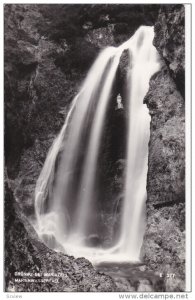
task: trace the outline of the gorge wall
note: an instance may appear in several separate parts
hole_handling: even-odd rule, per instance
[[[71,101],[76,94],[89,68],[101,49],[109,45],[119,45],[130,37],[140,25],[155,25],[155,37],[154,44],[161,55],[162,69],[150,80],[150,89],[144,100],[148,107],[151,117],[151,136],[149,146],[149,159],[147,189],[147,226],[142,249],[142,257],[148,268],[159,274],[175,273],[177,280],[164,278],[166,291],[175,291],[184,290],[185,238],[185,184],[184,105],[185,52],[184,37],[184,8],[180,5],[67,5],[13,5],[5,5],[5,155],[6,177],[9,187],[6,186],[5,209],[6,214],[5,227],[5,247],[6,289],[21,291],[29,288],[27,284],[13,285],[14,272],[19,268],[16,257],[23,260],[23,270],[28,272],[32,269],[38,272],[45,271],[50,272],[64,270],[69,276],[61,281],[60,286],[50,282],[44,289],[42,285],[31,285],[31,290],[44,291],[113,291],[118,289],[110,277],[97,273],[86,259],[76,259],[52,251],[41,242],[23,214],[33,218],[34,210],[34,187],[51,143],[62,126]],[[113,192],[120,195],[122,187],[122,179],[125,162],[123,155],[124,146],[122,140],[124,128],[125,110],[117,112],[113,109],[109,114],[106,134],[104,135],[105,145],[109,145],[104,154],[102,161],[101,172],[109,182],[108,198]],[[113,97],[113,108],[116,104],[116,95],[119,91],[122,96],[127,64],[124,52],[120,64],[120,68]],[[109,146],[117,150],[109,165],[104,164],[109,155]],[[60,267],[56,267],[56,261],[60,261]],[[105,204],[109,211],[109,200]],[[117,136],[121,137],[118,144]],[[110,132],[115,132],[111,138]]]
[[[149,146],[148,178],[147,181],[147,226],[142,249],[143,259],[155,270],[160,273],[165,278],[167,291],[178,291],[185,288],[185,180],[185,99],[184,101],[185,55],[184,18],[185,14],[184,7],[170,7],[161,8],[155,27],[155,35],[154,44],[160,53],[162,60],[162,70],[151,78],[149,91],[144,100],[148,107],[151,117],[151,134]],[[174,278],[168,278],[169,274],[173,274]]]

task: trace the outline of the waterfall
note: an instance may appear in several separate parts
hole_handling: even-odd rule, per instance
[[[57,250],[62,250],[77,257],[84,256],[94,261],[138,261],[144,232],[144,225],[147,171],[148,147],[150,128],[150,118],[147,108],[142,102],[147,92],[150,78],[159,69],[158,54],[152,43],[154,35],[153,27],[141,26],[129,40],[118,47],[108,47],[101,52],[91,68],[78,94],[74,99],[67,115],[64,125],[51,147],[36,185],[35,194],[35,209],[37,221],[35,227],[40,237],[52,247]],[[96,225],[95,216],[96,212],[95,195],[98,165],[98,158],[100,151],[104,127],[112,91],[121,55],[125,49],[128,49],[130,59],[127,77],[127,87],[128,95],[127,100],[128,120],[126,138],[127,149],[123,204],[121,214],[119,237],[109,248],[89,246],[87,242],[88,236],[93,232],[92,228]]]
[[[125,187],[125,192],[120,239],[119,244],[123,252],[130,256],[133,260],[137,259],[141,248],[144,231],[144,207],[146,199],[147,164],[148,158],[148,146],[150,131],[150,117],[147,108],[143,103],[143,99],[147,92],[149,87],[149,81],[151,77],[159,68],[159,64],[157,60],[157,55],[155,47],[152,46],[153,38],[152,28],[148,27],[145,27],[140,29],[139,35],[135,35],[129,49],[130,55],[132,62],[132,67],[129,73],[130,90],[129,97],[128,119],[127,160]]]
[[[86,227],[88,224],[87,220],[87,216],[91,214],[90,209],[90,200],[92,199],[93,195],[94,184],[97,165],[98,150],[100,146],[102,129],[104,124],[104,119],[106,114],[106,110],[112,85],[119,62],[121,51],[116,54],[116,55],[110,68],[109,72],[107,76],[100,95],[99,100],[90,135],[89,144],[86,155],[86,160],[84,164],[83,172],[83,176],[82,180],[80,194],[79,192],[80,198],[80,204],[77,209],[77,213],[75,221],[76,229],[79,233],[79,235],[85,235]]]

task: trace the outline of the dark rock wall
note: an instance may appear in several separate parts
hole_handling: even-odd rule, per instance
[[[185,95],[185,35],[185,9],[183,5],[168,5],[163,7],[160,11],[159,16],[156,23],[154,28],[155,30],[155,35],[154,44],[166,63],[170,72],[171,76],[174,80],[178,88],[184,99]]]
[[[185,289],[185,108],[183,95],[184,77],[184,55],[185,51],[184,34],[184,10],[183,6],[175,6],[170,9],[165,8],[161,10],[155,28],[155,36],[154,43],[161,55],[162,59],[162,68],[150,81],[150,88],[144,100],[148,107],[151,117],[151,135],[149,145],[148,178],[147,179],[147,226],[142,249],[142,256],[148,265],[164,277],[166,282],[166,291],[181,291]],[[183,78],[182,85],[178,78]],[[175,278],[168,278],[169,275]]]
[[[40,32],[39,27],[43,17],[41,13],[39,5],[5,5],[5,23],[5,106],[5,155],[7,168],[9,176],[14,178],[17,173],[22,152],[26,148],[32,147],[36,140],[39,144],[42,139],[48,139],[48,134],[52,138],[60,129],[64,121],[64,115],[68,109],[68,105],[78,90],[78,86],[83,77],[83,74],[64,74],[58,66],[56,62],[57,57],[64,54],[67,50],[66,44],[60,43],[58,44],[50,40]],[[36,159],[43,162],[45,155],[44,158],[38,157]]]

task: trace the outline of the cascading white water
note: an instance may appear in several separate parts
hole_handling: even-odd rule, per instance
[[[149,81],[151,77],[159,68],[159,64],[157,60],[157,52],[154,46],[152,46],[153,38],[153,32],[151,27],[142,27],[139,34],[134,36],[129,50],[132,64],[129,74],[130,89],[129,100],[128,136],[127,161],[125,187],[125,192],[120,239],[119,243],[120,249],[134,260],[138,259],[144,232],[144,207],[147,194],[146,193],[147,170],[148,152],[148,145],[150,133],[150,117],[147,108],[143,103],[144,96],[145,96],[149,87]]]
[[[112,58],[114,47],[109,47],[102,52],[92,67],[79,93],[75,98],[68,114],[64,125],[59,135],[54,141],[37,182],[35,190],[35,210],[38,223],[36,227],[40,234],[47,233],[52,234],[59,239],[63,239],[66,228],[66,224],[63,223],[67,221],[68,215],[64,216],[65,212],[61,210],[62,200],[68,198],[68,188],[70,180],[71,172],[75,165],[77,156],[79,151],[79,141],[85,121],[87,117],[87,113],[90,103],[93,99],[95,92],[99,87],[101,80],[109,61]],[[71,123],[66,141],[66,149],[65,149],[61,164],[58,171],[55,175],[57,183],[52,192],[50,186],[54,178],[54,173],[57,156],[63,146],[63,141],[68,130],[69,123]],[[45,213],[44,208],[44,204],[48,195],[51,199],[51,206],[49,212]]]
[[[93,123],[90,136],[88,149],[86,155],[86,160],[84,164],[83,177],[81,183],[81,189],[79,194],[80,200],[79,198],[79,203],[75,220],[75,228],[77,235],[81,236],[85,236],[86,232],[86,228],[88,224],[87,220],[89,215],[91,214],[90,209],[90,202],[93,196],[94,183],[95,179],[97,164],[98,151],[100,146],[102,129],[104,124],[104,120],[106,113],[106,108],[108,103],[109,97],[111,91],[112,85],[119,62],[121,51],[119,51],[115,56],[112,64],[103,86],[103,88],[100,94],[99,102],[97,107],[96,112]]]
[[[146,196],[147,163],[148,151],[150,117],[143,100],[148,90],[150,77],[159,70],[158,54],[152,43],[154,35],[153,27],[142,26],[136,32],[133,37],[119,47],[109,47],[102,51],[89,72],[85,81],[79,93],[74,100],[61,131],[51,147],[45,163],[36,185],[35,196],[35,208],[37,220],[35,227],[40,236],[52,236],[65,251],[76,256],[84,256],[94,261],[139,261],[139,253],[143,237],[144,225],[144,208]],[[93,201],[98,165],[98,155],[100,150],[105,118],[112,88],[121,55],[125,49],[129,49],[130,61],[128,79],[129,84],[128,107],[127,157],[126,174],[120,233],[118,241],[107,249],[88,246],[86,242],[88,228],[94,213],[94,205]],[[87,140],[78,187],[74,189],[73,180],[79,159],[83,154],[80,153],[80,145]],[[55,172],[57,162],[59,166]]]

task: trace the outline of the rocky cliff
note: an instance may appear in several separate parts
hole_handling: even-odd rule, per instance
[[[185,289],[185,122],[184,85],[185,72],[184,59],[185,48],[184,35],[184,6],[162,8],[155,26],[155,35],[154,44],[161,55],[162,61],[162,68],[150,81],[150,88],[144,100],[148,107],[151,117],[151,135],[149,145],[149,154],[147,188],[147,226],[144,241],[142,248],[142,255],[145,261],[161,276],[165,278],[166,284],[166,291],[181,291]]]
[[[185,11],[184,6],[180,5],[170,5],[164,7],[161,9],[156,23],[154,28],[155,32],[154,44],[159,52],[163,58],[169,70],[171,76],[176,84],[177,88],[180,92],[183,98],[185,97]]]

